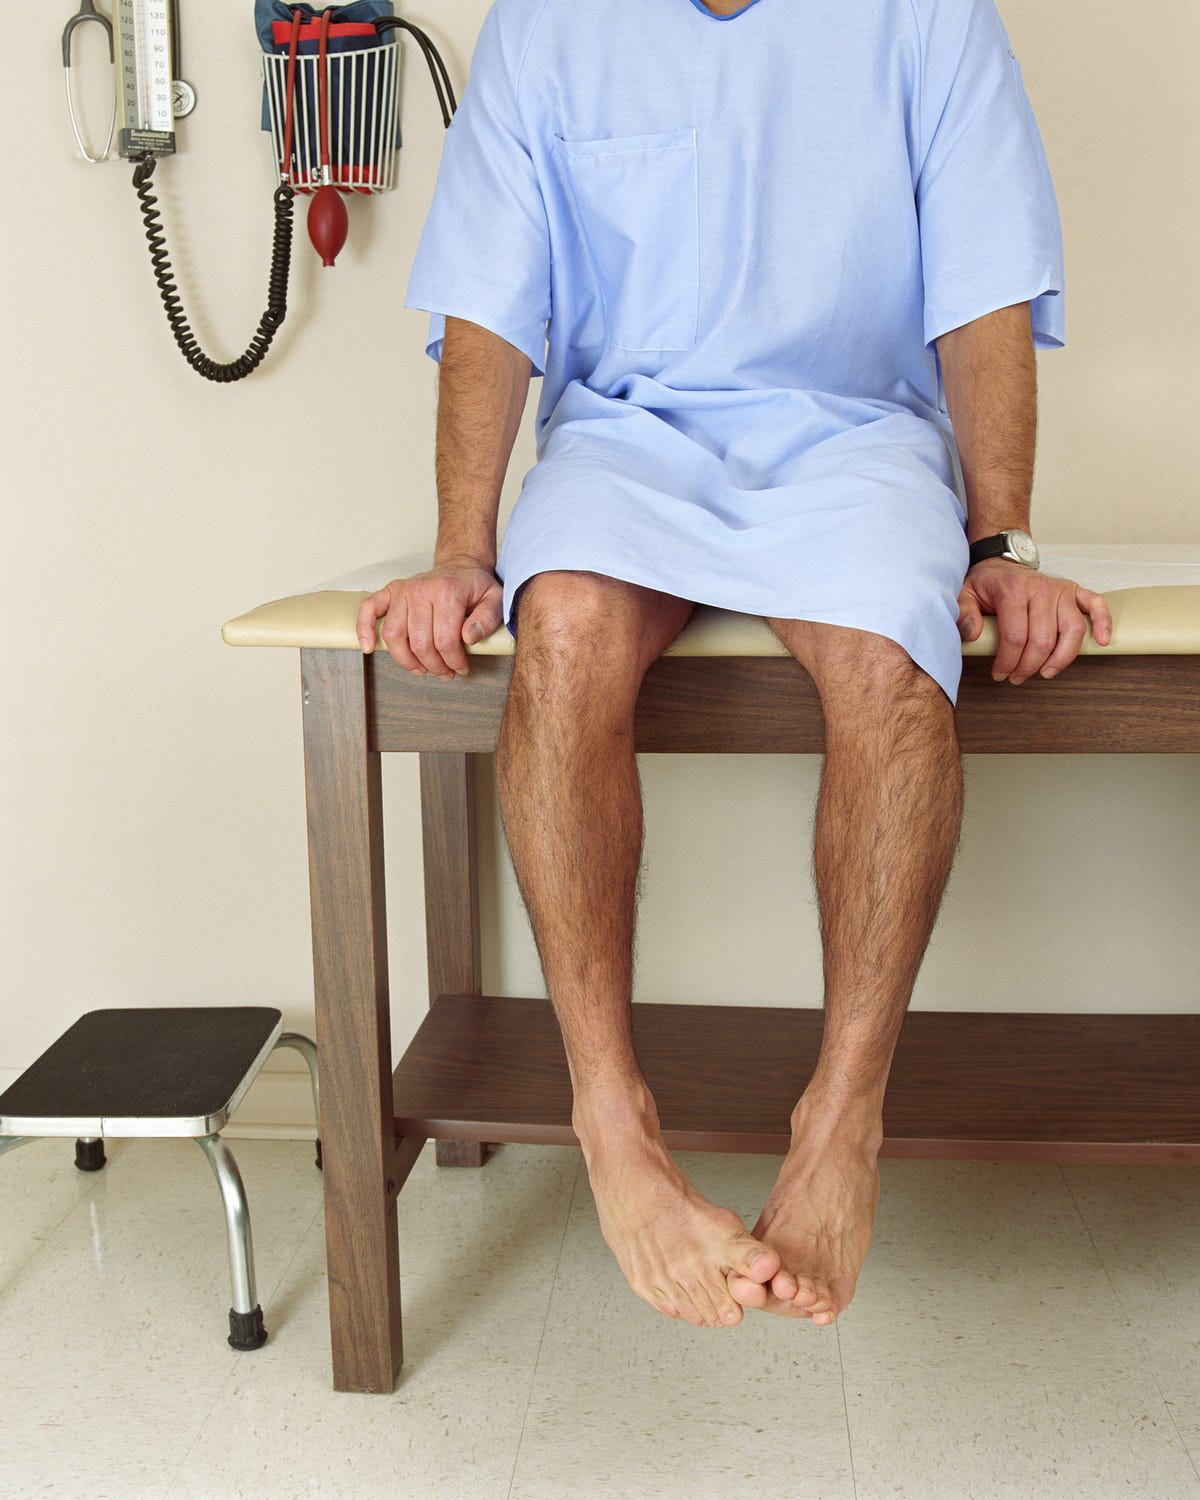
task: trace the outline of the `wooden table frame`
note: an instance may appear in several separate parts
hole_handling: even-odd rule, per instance
[[[439,1164],[479,1165],[490,1141],[574,1143],[565,1055],[548,1001],[482,996],[472,756],[495,750],[512,658],[475,656],[470,675],[451,684],[409,675],[382,652],[304,648],[301,654],[317,1041],[321,1068],[325,1215],[334,1389],[390,1393],[403,1359],[396,1198],[426,1139],[436,1139]],[[1200,1162],[1200,1015],[1075,1015],[909,1012],[897,1047],[885,1107],[883,1155],[1025,1161]],[[790,1111],[817,1059],[822,1012],[768,1007],[656,1005],[638,1001],[634,1008],[635,1041],[672,1149],[784,1152]],[[1200,753],[1200,656],[1080,656],[1062,677],[1012,686],[990,680],[990,658],[966,658],[956,718],[965,753]],[[823,723],[813,681],[788,657],[665,657],[651,667],[639,698],[634,741],[639,752],[823,753]],[[385,916],[381,754],[405,750],[420,754],[430,1010],[393,1074]]]

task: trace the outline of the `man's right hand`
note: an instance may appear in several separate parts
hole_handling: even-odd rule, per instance
[[[470,670],[464,643],[474,644],[491,634],[502,623],[502,587],[491,567],[469,556],[444,559],[427,572],[391,582],[361,603],[355,629],[364,654],[370,654],[375,649],[377,622],[383,617],[380,635],[390,655],[404,668],[418,675],[434,674],[447,681]]]

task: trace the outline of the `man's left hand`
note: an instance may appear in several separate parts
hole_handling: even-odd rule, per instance
[[[992,672],[993,679],[1019,685],[1036,673],[1052,679],[1075,659],[1091,621],[1093,639],[1101,646],[1112,643],[1112,619],[1104,597],[1069,580],[1052,577],[1006,558],[989,558],[969,568],[959,598],[959,631],[965,641],[975,641],[982,631],[982,614],[996,615],[999,641]]]

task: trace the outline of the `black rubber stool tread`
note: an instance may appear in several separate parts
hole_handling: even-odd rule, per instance
[[[23,1072],[0,1097],[0,1114],[28,1121],[96,1116],[117,1119],[171,1119],[218,1115],[226,1108],[282,1018],[275,1007],[221,1007],[102,1008],[85,1014]]]

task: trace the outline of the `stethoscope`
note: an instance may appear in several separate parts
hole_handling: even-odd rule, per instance
[[[87,22],[92,21],[100,25],[106,33],[111,64],[115,67],[115,54],[112,23],[95,9],[93,0],[81,0],[80,10],[68,20],[62,35],[62,52],[68,111],[72,130],[79,150],[87,163],[98,164],[107,159],[110,153],[115,130],[117,110],[117,102],[114,77],[114,89],[113,106],[107,139],[103,152],[97,156],[92,155],[83,141],[75,112],[71,82],[71,71],[72,43],[75,31]]]
[[[111,21],[95,9],[94,0],[80,0],[80,10],[68,20],[62,34],[62,57],[69,119],[76,143],[85,161],[90,164],[100,164],[110,156],[116,126],[118,99],[115,69],[115,51],[113,27]],[[99,24],[106,34],[114,85],[113,106],[107,139],[103,151],[98,155],[91,154],[82,138],[75,109],[71,79],[73,38],[77,29],[89,21]],[[178,118],[190,114],[196,103],[196,94],[191,85],[179,77],[178,41],[179,35],[177,0],[171,0],[174,54],[172,59],[174,76],[172,84],[172,114]]]

